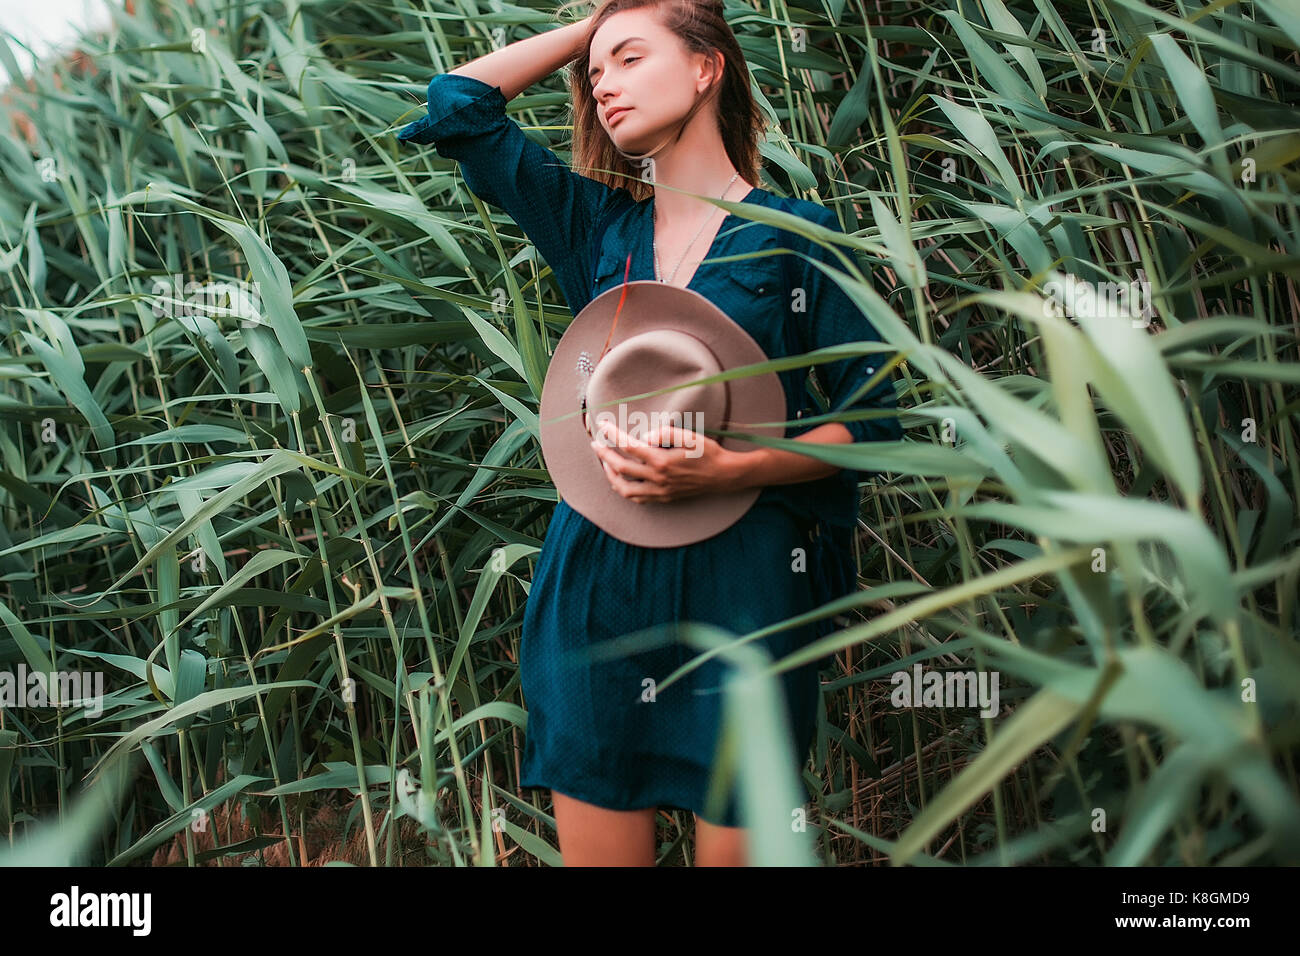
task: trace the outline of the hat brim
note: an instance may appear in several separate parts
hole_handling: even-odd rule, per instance
[[[578,357],[585,349],[595,362],[607,336],[624,287],[628,294],[609,344],[610,349],[632,336],[654,329],[678,329],[694,336],[710,347],[724,370],[764,362],[769,358],[753,338],[712,302],[695,291],[651,280],[637,280],[608,289],[583,308],[563,334],[549,363],[539,410],[542,449],[545,463],[561,496],[574,510],[617,539],[640,547],[660,548],[681,546],[710,538],[737,522],[759,497],[760,488],[695,495],[669,502],[635,502],[621,496],[610,484],[584,425],[578,402]],[[775,371],[728,379],[730,420],[718,429],[784,438],[785,427],[754,423],[784,421],[787,415],[784,389]],[[762,447],[739,437],[717,439],[724,448],[747,453]]]

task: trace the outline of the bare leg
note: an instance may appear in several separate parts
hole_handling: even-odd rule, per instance
[[[657,809],[653,807],[629,811],[610,810],[552,790],[554,813],[562,858],[565,866],[655,866],[655,817]]]
[[[695,815],[695,840],[696,866],[747,866],[746,831],[744,827],[726,827],[712,824]]]

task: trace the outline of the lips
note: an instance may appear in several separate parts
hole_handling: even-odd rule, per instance
[[[608,124],[612,126],[615,121],[631,109],[626,107],[621,107],[610,110],[606,115],[606,120]]]

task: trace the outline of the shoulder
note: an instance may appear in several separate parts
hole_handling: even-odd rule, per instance
[[[779,257],[781,267],[785,272],[788,286],[806,285],[809,274],[821,275],[809,260],[829,261],[835,257],[824,246],[790,227],[777,226],[772,228],[768,241],[787,250]],[[764,197],[764,205],[781,212],[794,216],[823,230],[843,235],[844,231],[834,210],[813,201],[767,193]]]
[[[792,197],[783,197],[764,191],[764,204],[771,208],[793,215],[820,226],[842,232],[838,217],[833,210],[810,200]]]
[[[844,231],[834,210],[809,200],[790,197],[783,197],[768,193],[764,198],[764,205],[784,213],[794,216],[823,230],[843,235]],[[827,254],[824,246],[789,227],[772,227],[772,234],[777,244],[793,252],[782,257],[783,260],[796,259],[794,263],[782,262],[787,268],[793,265],[795,269],[801,271],[810,267],[807,258],[825,258]]]
[[[790,199],[791,212],[805,219],[828,228],[840,229],[839,219],[835,212],[829,208],[809,200],[799,199]]]

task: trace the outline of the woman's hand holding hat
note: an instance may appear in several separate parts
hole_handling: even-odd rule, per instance
[[[592,441],[591,446],[600,460],[612,488],[626,499],[637,503],[670,501],[729,488],[735,490],[741,471],[738,460],[745,454],[727,449],[708,436],[672,425],[653,428],[643,440],[630,435],[611,423],[602,422],[597,425],[598,434],[605,436]],[[672,447],[662,447],[664,442],[671,442]]]

